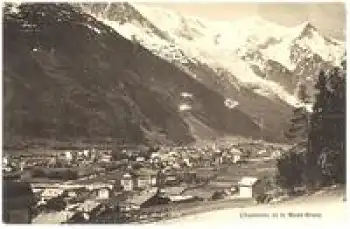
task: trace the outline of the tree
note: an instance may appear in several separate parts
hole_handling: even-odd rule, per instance
[[[293,148],[288,151],[288,152],[278,159],[277,163],[278,173],[276,177],[277,183],[282,187],[287,189],[291,192],[293,192],[295,187],[303,185],[305,178],[304,172],[306,168],[306,154],[308,146],[309,124],[309,114],[306,105],[309,101],[310,97],[307,92],[307,88],[304,83],[300,82],[298,85],[296,94],[301,103],[294,109],[293,114],[290,120],[289,127],[284,134],[286,138],[295,144]]]
[[[291,193],[293,193],[295,187],[299,186],[304,184],[304,178],[303,173],[305,166],[305,159],[304,159],[306,152],[306,147],[295,146],[280,158],[277,161],[277,165],[278,173],[276,179],[277,184],[286,189]]]
[[[303,103],[308,103],[310,98],[310,95],[308,93],[306,84],[302,82],[299,82],[297,88],[297,95],[296,95],[299,100]]]
[[[318,77],[318,80],[315,86],[315,88],[318,92],[315,99],[315,103],[313,107],[313,111],[310,117],[309,133],[308,140],[308,147],[305,166],[306,164],[305,176],[306,180],[305,182],[309,187],[309,189],[317,186],[321,179],[321,172],[320,167],[318,163],[321,150],[324,146],[325,138],[327,134],[324,124],[324,118],[326,114],[327,110],[328,103],[329,93],[327,86],[327,79],[325,71],[321,71]]]
[[[222,191],[215,191],[211,198],[212,200],[216,200],[223,199],[225,197],[225,193]]]
[[[344,64],[343,69],[339,68],[334,68],[329,72],[328,87],[329,93],[327,110],[324,119],[323,127],[325,131],[324,141],[322,150],[325,155],[327,167],[322,167],[323,181],[324,183],[345,182],[345,135],[346,129],[345,125],[346,121],[345,113],[346,105],[346,95],[345,74],[346,72]]]
[[[315,88],[319,90],[316,96],[316,100],[311,118],[311,123],[310,142],[311,148],[308,153],[307,160],[307,166],[309,169],[308,179],[313,185],[316,183],[320,183],[324,185],[336,182],[345,182],[345,108],[346,104],[345,99],[346,94],[345,87],[345,70],[346,66],[344,63],[342,68],[334,68],[326,73],[322,71]]]
[[[311,115],[308,114],[304,106],[299,107],[294,110],[294,114],[291,120],[291,125],[285,135],[290,139],[297,142],[295,146],[279,159],[277,163],[278,171],[277,180],[280,186],[290,189],[301,184],[306,184],[309,190],[324,185],[335,183],[345,183],[345,120],[345,108],[346,104],[345,99],[346,95],[345,84],[346,63],[343,60],[342,68],[336,67],[327,72],[321,70],[315,88],[318,92],[315,97],[315,101]],[[298,94],[301,100],[307,99],[304,86],[300,86]]]
[[[305,105],[308,103],[310,96],[308,95],[306,85],[302,83],[298,84],[297,92],[297,96],[300,101],[300,104],[294,109],[292,119],[291,117],[289,127],[287,130],[284,134],[287,139],[293,142],[299,143],[304,141],[307,139],[308,135],[308,117],[309,115]]]
[[[66,205],[65,201],[64,200],[63,196],[59,196],[59,197],[52,198],[48,200],[47,201],[46,207],[47,206],[48,206],[50,210],[59,211],[61,211],[65,209]]]
[[[288,129],[284,134],[287,139],[293,142],[299,143],[301,141],[306,140],[307,136],[307,125],[308,115],[305,107],[304,106],[300,106],[294,109],[292,119],[291,117],[289,127]]]

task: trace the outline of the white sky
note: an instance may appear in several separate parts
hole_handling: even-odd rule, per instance
[[[229,2],[215,3],[192,3],[188,2],[175,2],[163,3],[159,2],[147,3],[142,4],[153,5],[170,9],[177,11],[186,15],[192,15],[217,20],[234,20],[246,17],[259,15],[268,20],[273,21],[286,26],[293,26],[301,23],[307,20],[317,27],[323,33],[339,39],[344,39],[346,15],[345,3],[314,3],[310,2],[306,3],[256,3],[252,2],[248,3]]]

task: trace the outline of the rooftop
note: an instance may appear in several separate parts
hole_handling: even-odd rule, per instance
[[[229,188],[233,186],[233,183],[232,182],[224,181],[217,180],[213,181],[209,181],[211,182],[207,185],[210,186],[212,188],[216,188],[220,189],[220,188],[224,189],[225,188]]]
[[[258,180],[258,178],[254,177],[244,177],[237,183],[240,185],[247,186],[251,186],[255,184]]]
[[[58,224],[63,223],[69,220],[74,214],[74,212],[64,210],[64,211],[50,213],[46,213],[38,215],[37,217],[33,219],[33,223],[36,224]]]
[[[128,198],[128,197],[130,194],[123,192],[125,193],[122,193],[116,196],[113,196],[107,199],[101,199],[95,200],[102,204],[109,206],[113,206],[112,207],[120,205],[121,203],[125,203],[125,202]]]
[[[139,206],[152,197],[157,193],[157,188],[153,188],[155,189],[152,189],[147,192],[143,192],[142,194],[133,196],[129,199],[126,201],[129,203]]]
[[[237,155],[241,155],[242,153],[242,151],[237,148],[233,147],[231,147],[229,151],[231,155],[232,154]]]
[[[179,186],[180,187],[167,187],[162,189],[161,192],[163,192],[165,195],[170,196],[179,195],[187,188],[183,187]]]
[[[192,189],[184,191],[182,194],[184,196],[190,196],[197,197],[205,199],[209,199],[213,194],[214,193],[213,190],[201,188],[195,188],[197,189]]]
[[[193,196],[188,196],[178,195],[176,196],[169,196],[169,199],[173,202],[179,201],[188,200],[193,198]]]
[[[138,170],[133,172],[136,174],[134,175],[157,175],[158,171],[153,169],[147,168],[142,168]]]
[[[101,203],[97,201],[93,200],[86,200],[86,201],[80,204],[77,208],[79,211],[86,212],[90,212],[92,211],[100,205]]]
[[[49,188],[47,189],[45,189],[41,194],[41,196],[47,196],[54,197],[62,195],[64,192],[64,190],[63,189]]]

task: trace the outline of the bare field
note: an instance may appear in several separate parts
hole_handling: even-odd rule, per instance
[[[164,224],[169,224],[180,225],[194,223],[201,223],[217,225],[226,225],[229,223],[237,223],[237,220],[266,219],[308,219],[312,220],[319,219],[333,220],[335,219],[340,220],[345,219],[346,205],[343,199],[345,192],[342,188],[341,190],[333,190],[331,191],[323,190],[316,193],[311,196],[303,196],[284,202],[278,204],[262,205],[251,205],[246,207],[242,207],[219,210],[185,216],[183,217],[162,222]],[[273,216],[274,213],[278,213],[278,217]]]
[[[232,165],[228,166],[220,171],[217,176],[216,181],[225,182],[235,184],[244,176],[254,176],[258,177],[269,176],[273,175],[276,171],[275,163],[274,159],[269,161],[259,161],[249,162],[246,164],[237,165],[237,164]]]

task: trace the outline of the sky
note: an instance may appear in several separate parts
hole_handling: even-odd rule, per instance
[[[209,3],[171,2],[167,3],[153,2],[155,3],[142,3],[144,4],[157,6],[177,11],[183,14],[201,17],[216,20],[221,20],[230,21],[245,18],[245,17],[258,16],[282,25],[290,27],[295,26],[303,22],[308,21],[312,23],[316,27],[325,35],[331,36],[344,41],[346,25],[346,8],[344,3],[318,3],[314,2],[302,3],[242,3],[235,2]]]

